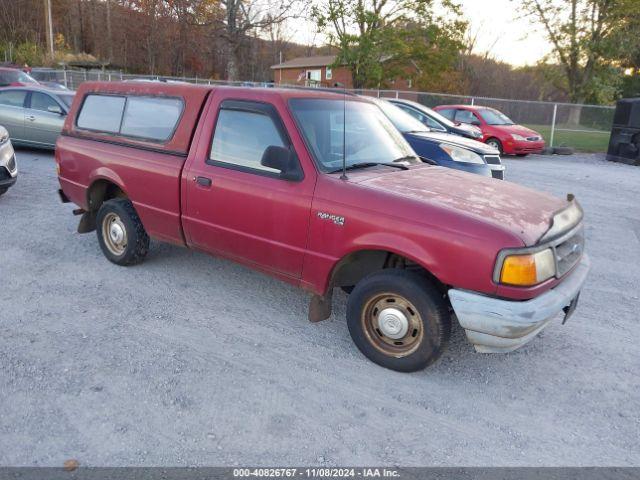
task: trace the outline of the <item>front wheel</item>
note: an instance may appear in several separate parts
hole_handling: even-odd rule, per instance
[[[496,138],[492,137],[492,138],[487,139],[486,144],[499,151],[500,155],[504,154],[503,153],[503,148],[501,142]]]
[[[147,254],[149,246],[149,238],[131,202],[125,198],[116,198],[104,202],[100,208],[96,217],[97,235],[101,249],[109,261],[122,266],[131,265],[141,262]]]
[[[348,300],[347,309],[347,320],[349,331],[354,342],[361,352],[372,361],[386,368],[398,371],[407,372],[422,370],[437,360],[444,350],[450,336],[451,322],[449,313],[441,294],[429,280],[416,273],[404,270],[388,269],[367,276],[356,285]]]
[[[0,189],[0,196],[2,196],[4,194],[8,191],[8,188],[3,188],[5,187],[1,188]]]

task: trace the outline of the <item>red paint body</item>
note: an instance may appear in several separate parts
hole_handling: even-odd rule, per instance
[[[442,105],[434,108],[437,111],[454,108],[458,110],[464,110],[474,112],[480,123],[478,126],[481,130],[483,134],[482,142],[485,142],[492,138],[497,138],[502,145],[503,153],[509,155],[519,155],[541,153],[545,146],[544,138],[538,132],[521,125],[489,125],[482,114],[482,110],[489,107],[465,105]],[[539,137],[538,141],[531,141],[515,140],[511,134],[516,134],[526,138]]]
[[[41,84],[29,75],[25,72],[21,70],[16,68],[4,67],[0,67],[0,87],[15,86],[37,86]]]
[[[333,270],[343,257],[360,250],[384,250],[405,256],[426,268],[445,285],[513,299],[529,299],[553,287],[559,280],[551,280],[530,289],[499,286],[491,280],[497,255],[502,248],[533,245],[549,227],[552,215],[567,204],[563,201],[510,183],[425,164],[411,167],[408,171],[377,167],[349,172],[347,181],[338,175],[319,172],[288,109],[288,99],[303,97],[342,99],[341,95],[315,91],[200,86],[125,82],[121,83],[86,83],[80,86],[56,149],[61,188],[70,200],[87,210],[87,192],[94,182],[107,180],[120,187],[132,201],[149,236],[233,259],[319,294],[327,292]],[[206,164],[220,102],[226,99],[266,102],[274,106],[289,136],[304,171],[304,180],[294,182]],[[185,100],[185,111],[174,136],[167,144],[161,145],[79,131],[74,122],[84,96],[90,91],[180,96]],[[318,216],[320,211],[345,217],[343,227]],[[193,180],[199,175],[211,178],[212,186],[202,186]]]

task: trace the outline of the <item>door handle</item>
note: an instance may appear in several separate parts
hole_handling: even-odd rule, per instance
[[[32,115],[28,115],[27,117],[26,115],[26,119],[30,121],[35,121],[36,119],[36,117]]]
[[[196,176],[198,177],[194,177],[194,181],[195,181],[200,185],[206,187],[210,187],[212,184],[212,180],[209,178],[201,176]]]

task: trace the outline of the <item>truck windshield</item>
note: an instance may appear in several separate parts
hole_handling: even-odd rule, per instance
[[[359,101],[299,98],[290,100],[289,105],[298,126],[320,169],[326,172],[332,172],[341,168],[346,154],[345,163],[347,167],[358,164],[376,164],[400,161],[407,163],[420,163],[414,152],[396,128],[375,105]]]

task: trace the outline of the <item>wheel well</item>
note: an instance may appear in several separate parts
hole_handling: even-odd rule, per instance
[[[127,198],[126,193],[116,184],[107,180],[96,180],[89,188],[87,192],[87,210],[82,216],[78,226],[78,233],[87,233],[96,230],[96,216],[99,209],[104,202],[113,198]]]
[[[104,202],[113,198],[126,198],[127,196],[125,192],[116,184],[107,180],[96,180],[90,187],[87,192],[87,200],[88,210],[92,212],[96,212]]]
[[[356,285],[361,279],[370,274],[383,269],[392,268],[409,270],[421,273],[431,280],[443,293],[446,292],[446,286],[439,281],[432,273],[422,266],[404,256],[385,250],[360,250],[352,253],[340,260],[334,269],[329,287],[329,291],[334,287],[347,287]]]

